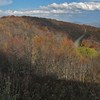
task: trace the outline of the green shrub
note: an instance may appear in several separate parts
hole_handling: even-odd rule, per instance
[[[78,51],[82,56],[89,57],[93,58],[98,56],[98,52],[93,48],[84,47],[80,47],[79,46]]]

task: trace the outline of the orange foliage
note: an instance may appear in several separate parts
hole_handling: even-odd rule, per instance
[[[36,45],[41,45],[43,41],[43,40],[42,36],[37,35],[34,37],[34,41]]]
[[[21,56],[22,58],[25,53],[26,40],[22,37],[18,36],[16,36],[12,38],[11,39],[9,42],[9,52],[12,52],[12,54],[16,54],[20,59]]]
[[[59,39],[52,34],[47,33],[45,34],[39,35],[39,34],[34,37],[34,41],[33,42],[35,46],[35,48],[36,46],[38,50],[39,48],[44,52],[48,54],[49,53],[51,55],[55,56],[66,55],[70,55],[71,57],[75,55],[75,51],[72,49],[73,45],[71,40],[66,37],[63,37],[59,38]],[[33,49],[35,49],[34,47]]]
[[[65,46],[69,45],[69,43],[68,39],[64,38],[62,42],[62,45]]]
[[[72,45],[72,41],[70,39],[66,38],[65,37],[61,43],[61,45],[65,47],[66,46],[71,46]]]
[[[82,43],[83,46],[96,49],[97,51],[100,47],[100,44],[99,43],[94,41],[95,40],[88,39],[87,40],[83,40]]]

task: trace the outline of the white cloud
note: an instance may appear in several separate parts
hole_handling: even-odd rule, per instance
[[[98,1],[96,2],[100,1],[100,0],[85,0],[88,1],[93,1],[91,2]]]
[[[14,1],[10,0],[0,0],[0,6],[2,6],[10,4]]]
[[[99,20],[100,14],[100,2],[82,2],[76,3],[78,2],[68,3],[67,2],[60,4],[54,3],[46,6],[42,6],[39,8],[31,10],[25,10],[27,9],[23,10],[0,10],[0,16],[12,15],[23,16],[23,15],[28,16],[33,16],[40,17],[51,18],[59,20],[74,22],[89,23],[92,25],[99,26],[100,26],[99,21],[100,23],[100,18]],[[3,0],[0,0],[1,1]],[[94,23],[91,23],[92,22]]]
[[[8,10],[4,11],[0,10],[0,14],[1,16],[6,15],[27,15],[42,14],[40,15],[44,14],[42,15],[47,14],[49,14],[47,15],[52,14],[65,14],[63,13],[69,14],[73,14],[82,13],[82,11],[93,11],[97,10],[100,11],[100,3],[98,2],[83,2],[75,3],[77,2],[70,3],[64,2],[66,3],[58,4],[54,3],[46,6],[42,6],[38,9],[28,10],[19,10],[21,11],[17,10],[13,11],[14,10]],[[9,1],[10,4],[11,0],[3,0],[3,1],[7,2],[5,1]],[[0,0],[1,2],[2,0]],[[4,4],[3,2],[2,4]]]
[[[78,2],[75,2],[71,3],[66,3],[58,4],[54,3],[47,6],[41,7],[43,9],[51,10],[49,9],[53,10],[51,9],[60,10],[58,9],[62,10],[65,10],[66,13],[66,10],[72,10],[76,11],[77,10],[100,10],[100,3],[98,2],[82,2],[76,3]]]

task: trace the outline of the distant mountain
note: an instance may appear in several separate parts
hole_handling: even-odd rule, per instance
[[[74,41],[83,34],[84,34],[85,29],[86,29],[89,37],[93,37],[97,42],[100,42],[100,28],[95,27],[86,25],[74,24],[75,23],[64,22],[51,19],[42,18],[32,17],[28,17],[24,16],[20,17],[10,16],[6,16],[8,17],[4,17],[0,18],[0,31],[3,33],[7,33],[9,31],[10,34],[24,34],[28,32],[29,30],[31,34],[32,33],[39,33],[37,32],[43,33],[47,31],[47,29],[46,31],[47,28],[50,33],[59,34],[65,34],[71,39]]]
[[[59,21],[58,21],[54,19],[39,18],[35,17],[25,16],[20,17],[14,16],[5,16],[0,18],[0,41],[4,43],[5,40],[6,42],[13,36],[19,35],[20,36],[27,36],[25,37],[32,35],[30,36],[34,36],[34,34],[45,34],[43,33],[55,34],[57,37],[63,35],[67,36],[68,39],[72,40],[73,43],[86,32],[87,33],[85,37],[80,41],[82,42],[78,44],[87,46],[88,43],[88,47],[94,47],[92,48],[97,47],[95,48],[100,49],[100,28],[95,27],[87,25],[76,24],[67,22]]]

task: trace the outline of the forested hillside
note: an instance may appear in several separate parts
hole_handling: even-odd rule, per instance
[[[65,22],[50,19],[31,17],[21,16],[23,17],[12,16],[9,16],[5,17],[1,17],[0,20],[0,99],[3,100],[77,100],[99,100],[100,98],[100,28],[98,28],[86,25],[82,25]],[[75,45],[75,41],[85,33],[86,31],[86,34],[84,38],[80,41],[80,46],[76,47]]]

